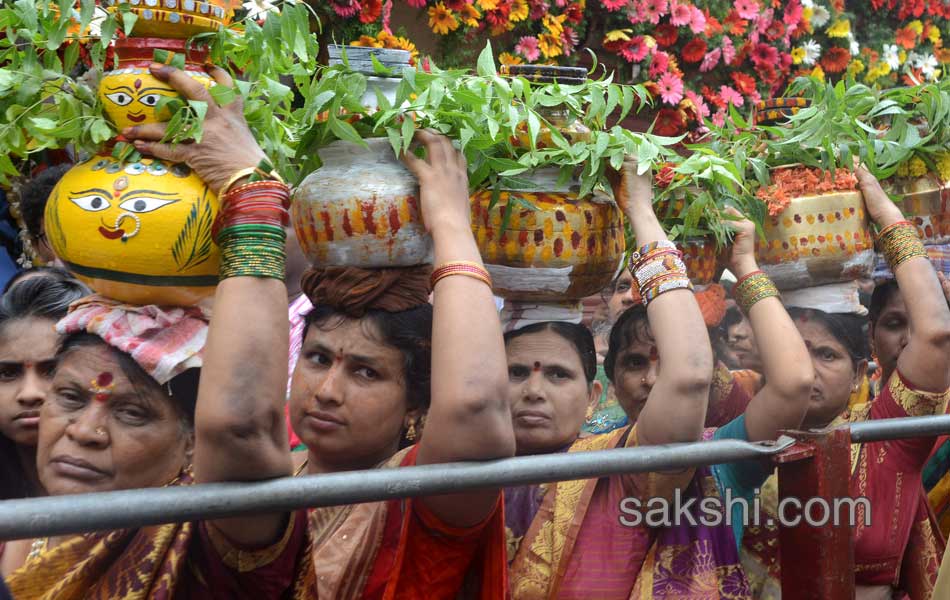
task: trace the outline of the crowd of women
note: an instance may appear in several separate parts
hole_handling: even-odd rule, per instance
[[[241,218],[215,227],[223,263],[210,319],[203,309],[123,305],[94,294],[61,270],[44,268],[23,272],[8,285],[0,303],[0,465],[5,499],[223,481],[257,481],[278,477],[719,439],[772,440],[783,430],[945,412],[950,384],[950,312],[941,284],[915,232],[869,173],[858,170],[860,186],[894,280],[874,290],[869,319],[813,309],[786,309],[777,290],[755,263],[755,227],[737,214],[728,267],[736,277],[730,321],[722,288],[693,291],[683,261],[653,212],[652,181],[629,160],[613,179],[613,193],[639,243],[629,265],[608,292],[609,324],[595,329],[568,322],[537,323],[503,333],[491,286],[471,231],[466,165],[449,140],[430,132],[417,133],[426,158],[404,157],[420,186],[421,213],[434,242],[434,267],[371,270],[313,265],[300,274],[291,239],[284,250],[288,189],[280,181],[231,181],[233,175],[258,165],[263,155],[243,121],[240,100],[219,108],[203,87],[172,67],[153,66],[153,73],[192,99],[209,101],[202,142],[171,147],[161,143],[163,125],[146,125],[124,131],[141,152],[188,164],[214,189],[225,188],[222,214]],[[750,461],[698,468],[574,481],[30,540],[10,540],[0,547],[0,573],[16,599],[167,598],[603,598],[776,598],[782,594],[777,528],[730,525],[624,525],[618,519],[623,499],[751,497],[761,490],[763,512],[775,514],[777,481],[768,464]],[[935,592],[944,540],[922,486],[922,474],[938,440],[923,437],[853,446],[851,493],[870,499],[871,518],[852,529],[858,597],[927,599]],[[861,397],[873,351],[879,375],[872,397]],[[729,344],[719,333],[731,323],[748,329]],[[218,84],[232,85],[224,71],[211,69]],[[737,357],[758,372],[738,371]]]

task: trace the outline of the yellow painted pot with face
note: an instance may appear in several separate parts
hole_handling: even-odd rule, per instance
[[[127,6],[129,11],[138,17],[132,31],[132,36],[145,36],[186,39],[199,34],[218,31],[229,24],[233,15],[230,0],[103,0],[102,4],[107,5],[109,11],[119,11],[122,5]]]
[[[219,252],[212,240],[212,225],[218,209],[218,200],[199,177],[185,165],[144,158],[138,162],[121,164],[111,157],[99,155],[74,167],[64,175],[51,194],[45,211],[45,229],[52,248],[71,272],[100,294],[127,303],[184,306],[193,305],[213,294],[218,278]]]
[[[119,68],[105,73],[99,83],[98,94],[107,115],[120,131],[127,127],[165,121],[172,117],[167,109],[158,110],[157,105],[163,97],[176,97],[180,95],[170,85],[154,77],[147,68],[153,61],[154,51],[159,49],[186,55],[185,73],[206,87],[211,87],[212,80],[203,67],[207,57],[207,50],[203,48],[189,48],[184,40],[149,38],[127,38],[115,41],[115,50]]]

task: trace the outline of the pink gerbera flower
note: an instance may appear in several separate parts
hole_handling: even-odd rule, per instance
[[[715,113],[712,117],[712,122],[718,127],[724,127],[725,123],[726,113],[725,109],[721,109]]]
[[[803,15],[803,6],[799,0],[792,0],[786,5],[783,17],[784,23],[791,28],[797,27],[801,22]]]
[[[774,65],[778,64],[779,58],[778,50],[774,47],[766,44],[755,44],[751,57],[752,62],[757,66],[764,65]]]
[[[731,87],[723,84],[720,88],[720,96],[724,102],[731,104],[737,107],[743,106],[744,102],[743,96],[738,91]]]
[[[689,25],[691,30],[694,34],[701,34],[705,32],[707,22],[706,17],[702,10],[694,6],[691,9],[691,20]]]
[[[627,5],[628,0],[602,0],[602,4],[608,11],[613,12],[617,11]]]
[[[727,65],[731,65],[736,56],[736,49],[730,37],[724,35],[722,42],[722,54],[723,62]]]
[[[701,95],[692,90],[685,90],[685,98],[690,101],[695,108],[698,115],[703,118],[710,116],[710,109]]]
[[[667,0],[641,0],[640,9],[644,21],[649,21],[654,25],[659,24],[660,18],[668,13],[668,5]]]
[[[705,55],[700,66],[700,72],[707,72],[713,69],[718,63],[722,54],[722,49],[716,48]]]
[[[653,58],[649,70],[649,77],[652,79],[658,79],[663,74],[667,72],[669,67],[669,55],[663,51],[658,51],[653,54]]]
[[[629,62],[634,63],[644,60],[650,52],[650,47],[647,45],[643,36],[635,36],[625,44],[621,52],[622,56]]]
[[[537,38],[533,36],[522,36],[515,47],[515,51],[525,57],[530,62],[536,61],[540,56],[540,51]]]
[[[419,9],[420,8],[424,8],[426,5],[426,0],[406,0],[410,7],[411,7]]]
[[[658,80],[659,94],[663,101],[673,106],[677,106],[683,98],[683,92],[684,88],[682,79],[673,73],[667,72]]]
[[[735,4],[735,8],[741,18],[748,20],[753,20],[758,17],[760,10],[760,6],[757,0],[736,0]]]
[[[670,23],[676,27],[688,25],[692,19],[692,12],[690,4],[681,4],[674,1],[670,6]]]
[[[337,15],[344,18],[350,18],[356,15],[361,10],[361,6],[357,0],[346,0],[338,1],[330,1],[330,3],[332,8]]]

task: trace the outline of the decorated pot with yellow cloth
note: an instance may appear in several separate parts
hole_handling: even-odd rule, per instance
[[[597,293],[610,284],[620,268],[625,246],[620,210],[611,198],[597,194],[584,198],[579,198],[574,186],[559,186],[557,169],[543,169],[522,177],[532,182],[527,190],[501,190],[496,205],[491,207],[493,190],[480,190],[472,196],[472,228],[483,260],[492,277],[496,294],[512,301],[557,302],[580,299]],[[505,214],[511,202],[517,202],[512,208],[505,224]]]
[[[147,158],[131,163],[121,163],[109,156],[99,155],[77,165],[66,173],[51,193],[45,212],[45,228],[51,246],[70,271],[100,294],[126,303],[191,306],[213,294],[217,281],[219,254],[210,234],[218,206],[217,197],[188,166]]]
[[[767,215],[763,224],[765,240],[758,243],[757,256],[760,266],[770,277],[779,289],[795,289],[871,277],[874,261],[873,240],[861,192],[849,191],[792,198],[786,208],[775,216]]]
[[[138,37],[172,38],[187,39],[198,34],[215,32],[229,24],[233,16],[230,0],[103,0],[110,11],[118,11],[122,5],[127,5],[130,11],[138,17],[133,28],[132,35]]]
[[[304,253],[313,264],[332,266],[351,266],[364,268],[413,266],[432,262],[432,242],[423,224],[418,201],[418,181],[396,157],[388,140],[381,138],[365,139],[369,149],[346,141],[336,141],[319,150],[322,166],[304,179],[294,192],[291,213],[298,240]]]
[[[149,38],[128,38],[115,41],[115,50],[118,67],[114,70],[105,72],[99,84],[98,94],[107,115],[120,131],[127,127],[168,120],[171,116],[167,108],[158,111],[157,106],[162,97],[175,97],[179,94],[168,84],[154,77],[147,68],[154,60],[154,50],[164,50],[185,56],[184,71],[190,76],[207,87],[211,86],[212,80],[203,68],[207,57],[207,50],[202,48],[187,48],[185,40]]]
[[[944,244],[950,241],[950,184],[943,184],[935,174],[917,178],[895,178],[884,183],[886,192],[900,196],[895,202],[907,219],[917,227],[918,234],[925,244]]]

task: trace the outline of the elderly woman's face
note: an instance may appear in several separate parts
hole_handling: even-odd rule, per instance
[[[338,471],[372,467],[396,453],[407,418],[407,399],[404,359],[400,350],[382,343],[375,327],[361,320],[332,318],[327,324],[308,327],[291,384],[290,411],[293,429],[310,450],[312,468],[318,462],[322,470]]]
[[[163,486],[173,480],[185,467],[192,440],[170,398],[156,388],[138,389],[129,381],[112,351],[103,345],[72,349],[64,355],[53,377],[50,396],[41,411],[37,463],[40,480],[51,495],[56,495]]]

